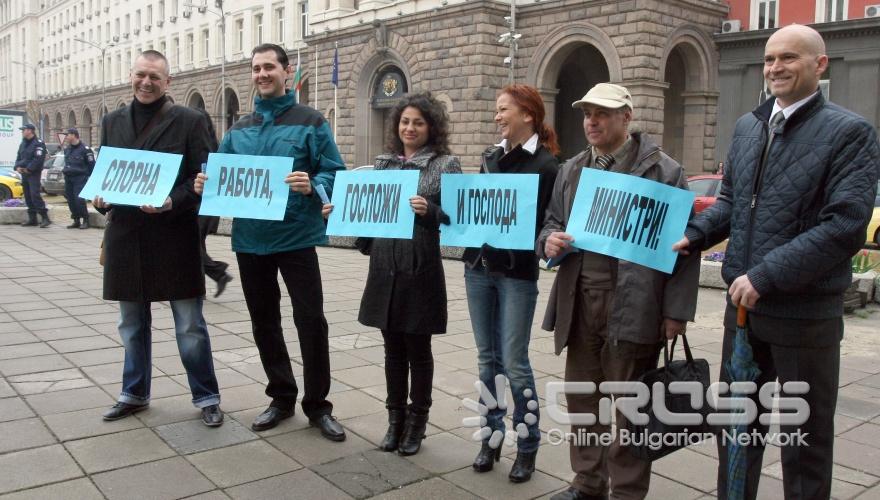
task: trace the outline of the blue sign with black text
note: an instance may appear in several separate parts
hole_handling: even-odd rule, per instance
[[[694,203],[694,192],[688,191],[634,176],[592,169],[583,169],[566,231],[573,237],[575,247],[622,259],[668,273],[672,273],[678,254],[670,247],[682,237]]]
[[[96,196],[101,196],[105,202],[112,204],[136,206],[150,205],[158,208],[164,204],[176,180],[183,155],[105,146],[101,148],[91,176],[79,194],[80,198],[91,200]]]
[[[480,247],[484,244],[503,249],[528,250],[534,249],[537,202],[539,178],[538,174],[442,174],[441,179],[441,205],[450,218],[450,225],[440,225],[442,246]]]
[[[231,217],[280,221],[284,219],[290,190],[290,186],[283,181],[293,169],[294,158],[288,157],[258,156],[210,153],[206,170],[206,180],[199,214]]]
[[[409,199],[417,194],[419,175],[419,170],[375,170],[373,171],[341,171],[336,173],[332,195],[333,209],[328,220],[326,235],[412,239],[415,215],[410,205]]]

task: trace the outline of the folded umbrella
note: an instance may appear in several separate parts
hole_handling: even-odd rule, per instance
[[[724,365],[726,371],[731,382],[754,382],[761,373],[754,359],[753,351],[748,339],[747,318],[748,314],[744,306],[740,305],[737,311],[737,326],[733,344],[732,354]],[[745,498],[746,476],[747,472],[746,447],[740,444],[735,437],[741,433],[747,432],[748,423],[738,423],[731,426],[731,434],[734,438],[727,446],[728,467],[727,474],[727,500],[740,500]],[[738,394],[732,391],[732,397],[743,397],[745,394]]]

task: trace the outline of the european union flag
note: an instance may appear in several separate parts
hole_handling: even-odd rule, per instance
[[[332,76],[331,81],[334,87],[338,87],[339,80],[338,75],[338,70],[339,66],[338,59],[338,48],[334,48],[334,52],[333,67],[332,72]]]

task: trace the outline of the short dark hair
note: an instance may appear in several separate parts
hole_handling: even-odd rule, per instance
[[[146,59],[153,60],[160,60],[164,63],[166,71],[166,76],[170,76],[170,65],[167,59],[161,52],[155,50],[149,49],[151,50],[146,50],[140,53],[138,57],[142,57]]]
[[[289,59],[287,53],[281,46],[270,43],[264,43],[255,47],[252,51],[252,60],[255,55],[259,53],[263,53],[271,51],[275,52],[277,61],[283,68],[287,68],[289,65]]]
[[[386,149],[388,153],[403,154],[403,144],[399,135],[399,124],[403,111],[408,107],[412,107],[418,110],[429,126],[429,135],[425,146],[430,146],[435,153],[445,155],[450,154],[449,145],[449,120],[444,103],[434,97],[428,91],[407,95],[400,99],[392,110],[386,133]]]

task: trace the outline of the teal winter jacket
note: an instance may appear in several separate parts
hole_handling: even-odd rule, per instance
[[[255,111],[237,121],[224,137],[218,152],[232,154],[289,157],[294,158],[293,170],[308,172],[313,190],[312,195],[306,196],[300,193],[289,191],[285,218],[281,221],[234,218],[232,232],[232,249],[236,252],[264,255],[302,249],[326,243],[325,226],[321,213],[322,201],[314,190],[320,183],[330,197],[336,171],[345,169],[344,164],[327,122],[319,112],[307,106],[297,104],[293,93],[289,92],[284,96],[268,99],[255,97]]]

